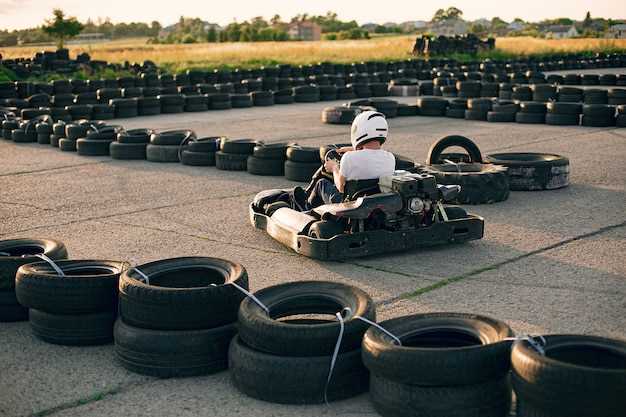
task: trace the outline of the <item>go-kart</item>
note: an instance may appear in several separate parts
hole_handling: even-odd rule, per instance
[[[323,205],[310,209],[304,203],[317,182],[323,178],[332,179],[332,174],[325,171],[323,164],[314,175],[307,189],[299,188],[266,190],[257,194],[249,207],[250,220],[254,227],[264,230],[273,238],[302,255],[321,260],[333,260],[407,250],[413,248],[454,242],[459,243],[483,238],[484,220],[480,216],[469,214],[460,206],[444,206],[444,202],[453,201],[460,191],[460,187],[456,185],[436,185],[435,176],[396,170],[393,175],[371,180],[347,181],[345,185],[344,200],[340,203]],[[341,155],[337,148],[332,148],[326,153],[325,160],[333,159],[340,163]]]

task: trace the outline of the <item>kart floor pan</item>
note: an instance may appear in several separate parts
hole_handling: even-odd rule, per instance
[[[322,260],[339,260],[349,258],[367,256],[391,252],[398,252],[420,247],[451,243],[459,243],[482,238],[484,233],[484,220],[479,216],[468,214],[468,218],[436,223],[431,226],[414,230],[396,231],[376,230],[353,234],[341,234],[328,239],[318,239],[299,234],[295,231],[280,225],[264,214],[256,212],[250,204],[249,212],[252,225],[259,229],[266,231],[271,237],[300,254],[312,258]]]

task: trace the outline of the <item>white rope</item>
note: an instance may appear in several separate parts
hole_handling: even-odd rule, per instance
[[[270,313],[269,308],[262,303],[256,296],[249,291],[245,289],[237,284],[233,282],[229,282],[224,284],[225,285],[231,285],[233,286],[250,298],[260,307],[265,311],[269,317]],[[211,286],[217,286],[217,284],[211,284]]]
[[[396,336],[378,324],[364,317],[358,315],[353,317],[354,318],[362,321],[378,329],[392,338],[397,345],[401,346],[402,344],[401,340]],[[349,307],[345,307],[342,312],[345,311],[351,313],[351,309]]]
[[[527,341],[531,347],[537,351],[540,355],[545,356],[545,348],[547,341],[543,336],[539,335],[535,336],[525,335],[521,335],[519,336],[506,338],[502,341],[512,341],[516,342]],[[539,341],[535,340],[539,338]]]
[[[340,325],[340,329],[338,337],[331,360],[330,368],[324,390],[324,400],[327,405],[329,405],[327,394],[328,394],[328,389],[336,362],[338,355],[343,336],[344,330],[344,323],[342,313],[338,312],[335,315],[338,320]]]
[[[127,271],[135,271],[143,280],[147,285],[150,285],[150,281],[148,275],[147,275],[137,268],[136,267],[132,267]]]
[[[0,256],[11,256],[11,254],[7,252],[0,252]]]
[[[61,268],[51,259],[47,256],[43,254],[35,254],[34,256],[39,258],[43,260],[49,264],[55,271],[58,275],[60,277],[65,277],[65,275]],[[27,257],[32,255],[24,255],[21,257]]]

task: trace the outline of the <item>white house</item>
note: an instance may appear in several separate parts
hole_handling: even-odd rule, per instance
[[[618,24],[610,27],[607,31],[606,36],[607,38],[620,39],[626,39],[626,24]]]
[[[548,26],[545,30],[546,37],[553,39],[560,39],[569,38],[573,37],[578,36],[579,32],[577,30],[574,26],[558,25],[551,25],[553,26]]]

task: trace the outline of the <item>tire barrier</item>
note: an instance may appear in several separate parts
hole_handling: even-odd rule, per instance
[[[188,257],[160,260],[128,269],[121,275],[119,283],[119,318],[115,326],[115,350],[118,361],[127,369],[134,372],[163,378],[202,375],[220,371],[228,368],[228,347],[236,332],[237,311],[244,295],[238,288],[248,289],[248,277],[245,269],[242,265],[221,259],[202,257]]]
[[[286,179],[299,182],[307,182],[311,181],[312,176],[321,165],[320,152],[319,147],[306,147],[295,144],[291,144],[286,150],[286,160],[284,164],[284,174]]]

